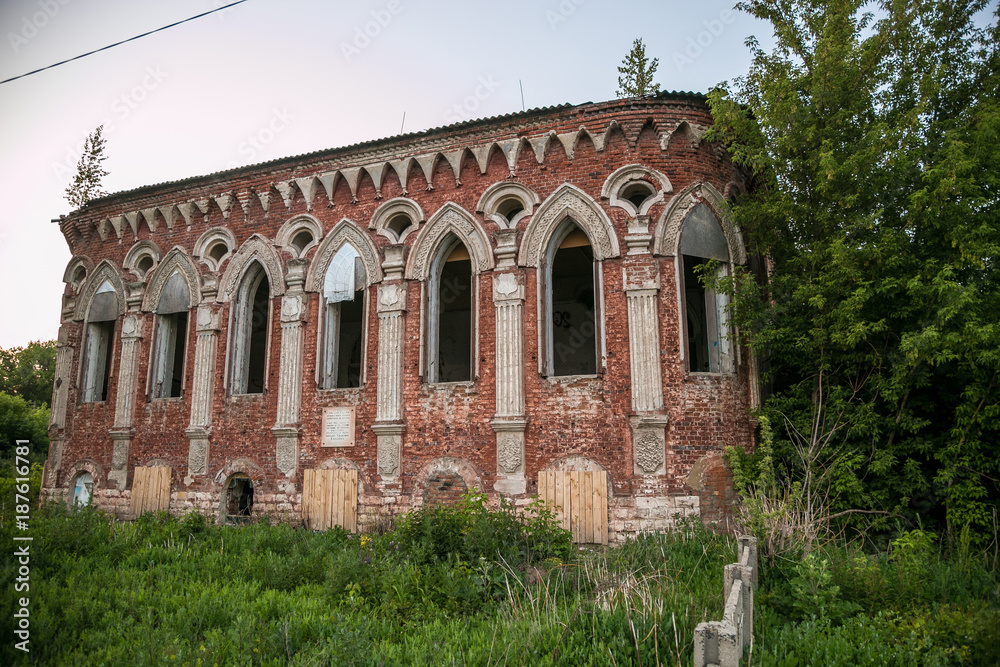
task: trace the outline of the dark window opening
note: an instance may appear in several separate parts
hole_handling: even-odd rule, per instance
[[[240,475],[231,478],[227,487],[226,504],[226,523],[247,523],[252,513],[254,498],[253,482],[248,477]]]
[[[247,351],[247,372],[245,393],[252,394],[263,393],[264,389],[270,300],[269,295],[269,285],[267,279],[263,278],[254,293],[250,326],[249,345]]]
[[[409,228],[412,223],[411,219],[405,214],[400,213],[394,216],[388,221],[387,226],[398,238],[402,238],[405,231]]]
[[[364,290],[356,290],[353,300],[329,304],[329,326],[336,328],[335,382],[331,386],[342,388],[359,387],[361,374]]]
[[[436,341],[436,351],[432,349],[432,355],[436,356],[436,378],[432,372],[431,382],[466,382],[472,380],[472,268],[471,259],[465,246],[459,243],[442,263],[437,284],[437,311],[436,336],[431,339]]]
[[[694,372],[711,372],[711,366],[709,346],[710,338],[708,292],[699,280],[699,273],[696,268],[707,264],[710,260],[684,255],[683,262],[685,293],[685,312],[687,331],[687,347],[689,358],[689,371]]]
[[[153,398],[161,398],[180,397],[182,392],[188,316],[187,311],[158,316],[158,325],[154,365]]]
[[[144,255],[139,261],[137,265],[140,275],[144,276],[153,266],[153,261],[152,257],[148,255]]]
[[[217,242],[211,246],[207,255],[217,262],[219,262],[228,252],[228,246],[223,242]]]
[[[86,359],[84,369],[83,392],[83,402],[89,402],[107,401],[110,376],[113,357],[115,320],[88,323],[87,336]]]
[[[597,374],[597,335],[594,282],[595,278],[593,250],[587,236],[577,228],[568,234],[554,254],[552,262],[549,297],[551,306],[549,326],[551,333],[552,354],[551,373],[556,376]]]
[[[291,245],[301,254],[304,249],[313,241],[313,235],[307,230],[301,230],[292,238]]]
[[[497,208],[498,213],[510,222],[521,212],[525,210],[521,201],[516,198],[512,197],[501,202]]]
[[[633,183],[624,188],[621,194],[621,198],[626,200],[633,204],[638,211],[641,206],[649,197],[653,195],[653,192],[649,185],[642,183]]]

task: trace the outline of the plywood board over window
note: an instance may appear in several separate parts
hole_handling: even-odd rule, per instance
[[[572,532],[574,543],[589,543],[608,544],[607,472],[603,471],[542,471],[539,476],[538,488],[541,499],[552,508],[561,521],[562,527]]]
[[[147,512],[166,511],[169,507],[172,468],[168,467],[136,467],[134,471],[130,507],[130,514],[134,519]]]
[[[324,470],[306,469],[304,473],[304,480],[302,500],[302,516],[307,528],[314,530],[327,530],[335,526],[340,526],[351,532],[357,531],[357,495],[358,475],[357,471],[340,469]]]

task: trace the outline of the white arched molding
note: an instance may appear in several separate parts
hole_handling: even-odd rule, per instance
[[[327,269],[337,253],[346,242],[352,245],[359,254],[364,265],[367,283],[367,287],[383,279],[377,250],[370,238],[356,223],[344,217],[330,232],[319,245],[306,278],[305,290],[311,292],[322,292]]]
[[[237,245],[236,237],[232,231],[223,227],[217,227],[205,231],[194,244],[193,255],[201,260],[213,272],[217,271],[225,260],[232,255]],[[226,252],[217,259],[210,256],[209,251],[217,242],[223,242],[226,247]]]
[[[524,235],[517,263],[522,266],[536,267],[542,264],[552,235],[566,218],[571,218],[587,235],[591,242],[595,258],[597,261],[620,256],[620,248],[615,231],[609,218],[600,206],[579,188],[570,184],[564,184],[543,202],[529,223]]]
[[[275,237],[275,244],[294,257],[299,258],[304,257],[309,249],[319,244],[323,236],[323,226],[314,216],[306,214],[295,216],[284,223]],[[293,239],[303,230],[308,231],[312,237],[312,241],[307,244],[300,249],[292,244]]]
[[[477,204],[476,211],[497,223],[501,229],[514,228],[520,220],[531,214],[535,207],[539,205],[540,199],[536,193],[520,183],[505,181],[501,181],[490,186],[486,189]],[[524,209],[509,220],[498,211],[500,204],[513,197],[519,199]]]
[[[411,251],[406,271],[406,278],[424,281],[428,279],[435,255],[441,244],[450,234],[454,234],[471,254],[473,275],[493,268],[493,259],[490,244],[485,231],[477,220],[467,211],[453,202],[448,202],[434,214],[419,234]]]
[[[672,192],[672,186],[668,178],[658,171],[638,164],[632,164],[621,167],[610,175],[604,183],[601,194],[602,198],[609,200],[610,205],[624,209],[632,217],[639,215],[647,215],[653,205],[663,202],[666,194]],[[638,211],[631,201],[620,197],[621,193],[630,185],[637,182],[641,182],[651,187],[654,194],[643,202]]]
[[[728,245],[730,264],[746,264],[746,252],[740,230],[733,225],[728,215],[728,206],[722,194],[710,183],[700,182],[686,188],[672,198],[657,224],[654,239],[653,255],[666,256],[677,256],[683,223],[688,214],[700,203],[706,203],[718,219]]]
[[[169,279],[175,272],[180,274],[185,281],[189,291],[191,307],[197,304],[200,293],[200,277],[190,257],[178,246],[169,251],[163,259],[151,273],[143,301],[142,310],[148,312],[153,312],[157,309],[162,292]]]
[[[217,300],[221,302],[227,302],[232,300],[242,282],[243,275],[252,262],[258,261],[266,273],[269,284],[270,298],[284,294],[284,277],[279,259],[272,245],[260,235],[256,234],[248,239],[234,255],[220,281]]]
[[[125,257],[123,263],[123,268],[133,273],[138,280],[143,281],[161,260],[162,254],[158,246],[153,242],[149,240],[141,240],[136,243],[130,248]],[[139,266],[142,259],[147,256],[152,259],[152,266],[144,272]]]
[[[89,257],[82,255],[78,255],[71,258],[67,265],[63,275],[62,281],[67,284],[73,287],[74,292],[79,292],[86,279],[93,271],[93,262]],[[81,279],[76,276],[81,268],[85,272]]]
[[[73,321],[84,321],[92,301],[102,284],[106,281],[112,286],[117,300],[119,318],[125,311],[126,303],[125,299],[126,291],[125,285],[117,268],[107,260],[103,260],[89,275],[80,291],[80,296],[77,301]]]
[[[414,200],[404,197],[397,197],[383,203],[374,213],[369,224],[369,229],[373,229],[393,243],[400,243],[426,219],[423,210]],[[389,222],[400,213],[410,218],[411,224],[398,233],[389,227]]]

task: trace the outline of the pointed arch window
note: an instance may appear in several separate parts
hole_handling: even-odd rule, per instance
[[[104,281],[99,287],[91,303],[86,320],[86,341],[84,345],[84,355],[82,365],[81,390],[81,402],[95,402],[106,401],[108,397],[108,389],[113,357],[115,324],[118,317],[118,297],[110,281]]]
[[[428,297],[427,346],[427,381],[431,383],[468,382],[473,379],[474,321],[473,277],[471,257],[467,248],[458,238],[451,234],[442,243],[431,268],[427,290]]]
[[[270,329],[270,286],[266,272],[258,262],[254,261],[246,272],[238,292],[233,316],[232,339],[233,348],[231,378],[231,394],[259,394],[264,392],[265,386]]]
[[[359,252],[349,243],[345,243],[333,257],[324,278],[323,295],[323,322],[321,387],[326,389],[360,387],[363,376],[363,357],[365,342],[365,287],[368,281]]]
[[[700,279],[704,266],[714,260],[718,262],[716,271],[720,277],[729,275],[729,255],[728,244],[718,219],[707,205],[701,203],[691,210],[683,222],[679,244],[680,270],[684,339],[688,371],[694,373],[728,373],[733,371],[732,344],[730,339],[727,309],[730,297],[725,293],[706,288]]]
[[[157,316],[153,347],[151,390],[151,399],[173,398],[182,396],[190,304],[190,293],[187,283],[179,272],[174,272],[167,280],[161,293],[156,311]]]
[[[597,274],[592,244],[586,233],[569,218],[553,234],[545,257],[544,272],[545,297],[544,308],[546,339],[546,374],[550,376],[590,375],[598,373],[598,303],[595,285]]]

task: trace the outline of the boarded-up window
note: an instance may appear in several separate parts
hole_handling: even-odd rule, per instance
[[[562,523],[562,527],[571,531],[574,543],[589,543],[608,544],[607,472],[603,471],[542,471],[539,476],[539,497],[554,510]]]
[[[168,467],[138,467],[134,468],[130,510],[130,514],[134,518],[148,512],[166,511],[169,507],[172,468]]]
[[[335,526],[340,526],[351,532],[357,531],[357,492],[358,478],[357,471],[340,469],[328,470],[306,469],[304,473],[304,484],[302,500],[302,516],[307,528],[314,530],[327,530]]]

